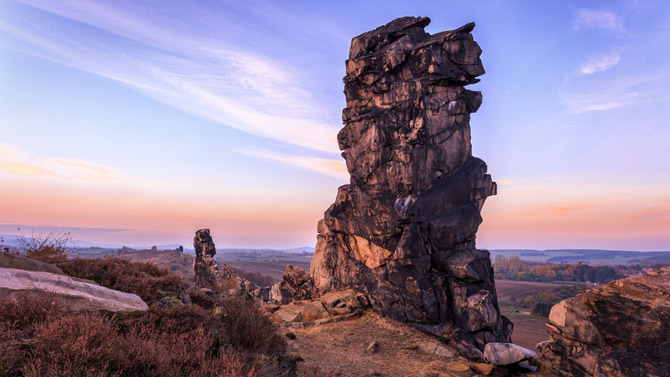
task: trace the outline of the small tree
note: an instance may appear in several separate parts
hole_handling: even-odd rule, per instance
[[[68,232],[62,233],[54,230],[45,235],[43,234],[37,234],[33,231],[29,238],[18,228],[20,235],[17,239],[19,246],[25,253],[27,257],[39,260],[49,260],[65,258],[69,250],[69,246],[72,241],[72,235]]]

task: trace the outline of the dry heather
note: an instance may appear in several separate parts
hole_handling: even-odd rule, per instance
[[[151,265],[134,263],[112,259],[98,260],[60,260],[55,263],[67,273],[76,277],[93,280],[107,287],[137,294],[147,301],[154,303],[147,312],[122,315],[113,315],[105,313],[70,313],[61,311],[56,297],[47,298],[26,294],[0,301],[0,376],[234,376],[277,375],[281,373],[280,364],[288,363],[283,356],[286,345],[274,326],[251,301],[239,297],[229,298],[215,298],[192,291],[193,305],[160,306],[161,297],[166,293],[183,293],[185,286],[178,277]]]

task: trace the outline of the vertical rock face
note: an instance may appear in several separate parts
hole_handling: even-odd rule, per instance
[[[486,197],[497,193],[484,161],[471,156],[469,115],[478,109],[482,100],[481,93],[464,89],[465,85],[476,83],[484,71],[480,58],[481,50],[470,33],[474,27],[473,22],[455,30],[430,35],[423,30],[431,20],[427,18],[404,17],[352,39],[344,80],[347,105],[343,112],[344,128],[338,133],[338,142],[351,177],[350,184],[340,187],[335,202],[326,212],[318,227],[318,240],[310,274],[319,292],[346,287],[353,287],[367,294],[376,310],[397,320],[428,325],[452,325],[463,330],[470,341],[480,349],[490,341],[506,342],[510,340],[511,324],[499,312],[489,253],[475,249],[475,234],[482,220],[480,213]]]
[[[194,260],[194,265],[195,283],[198,288],[206,288],[214,290],[219,290],[221,285],[219,280],[220,272],[217,264],[214,259],[216,252],[215,245],[208,229],[201,229],[196,232],[194,239],[194,246],[196,256]]]
[[[575,297],[561,302],[552,308],[548,324],[551,340],[538,344],[543,369],[552,375],[565,376],[622,376],[670,376],[670,267],[665,267],[657,271],[620,280],[586,291]]]

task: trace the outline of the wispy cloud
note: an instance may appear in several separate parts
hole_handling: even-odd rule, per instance
[[[623,31],[624,29],[621,19],[614,13],[606,10],[586,9],[578,9],[573,20],[573,27],[576,29],[594,29],[612,31]]]
[[[36,156],[27,151],[5,143],[0,143],[0,173],[10,174],[15,176],[32,177],[36,178],[45,177],[50,177],[68,180],[76,180],[95,183],[104,183],[112,181],[125,181],[130,180],[130,177],[115,169],[101,165],[79,160],[65,159],[51,159]]]
[[[558,91],[562,102],[574,115],[588,112],[611,110],[636,105],[641,105],[664,102],[668,100],[668,96],[664,92],[663,83],[667,82],[667,76],[664,72],[645,76],[638,75],[597,82],[599,83],[582,82],[580,87],[580,82],[567,77],[564,86]]]
[[[633,216],[628,219],[633,222],[646,222],[658,224],[666,224],[670,225],[670,205],[657,205],[659,206],[650,207],[643,210]]]
[[[612,54],[604,55],[597,56],[590,59],[583,65],[580,68],[580,73],[588,75],[598,72],[605,71],[615,66],[619,62],[621,58],[617,52]]]
[[[345,181],[349,181],[349,175],[344,161],[316,157],[298,156],[261,150],[246,150],[242,153],[271,161],[275,161],[314,171]]]
[[[206,11],[206,7],[189,7],[190,15],[180,15],[177,9],[165,9],[151,18],[141,13],[140,5],[121,7],[99,2],[83,1],[46,2],[38,1],[27,1],[30,5],[8,7],[6,11],[11,15],[0,20],[0,31],[12,37],[9,47],[23,52],[122,82],[160,101],[189,113],[254,135],[314,150],[337,153],[336,131],[340,125],[323,118],[324,109],[312,100],[313,94],[301,83],[307,81],[294,68],[282,61],[238,47],[222,38],[212,38],[207,34],[191,34],[178,28],[183,24],[183,17],[197,17],[206,26],[217,27],[210,32],[225,35],[225,31]],[[57,22],[61,27],[50,27]]]

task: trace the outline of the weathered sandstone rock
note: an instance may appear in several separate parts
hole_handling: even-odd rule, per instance
[[[536,352],[512,343],[495,343],[494,342],[486,344],[484,351],[484,358],[488,363],[496,365],[508,365],[515,364],[528,359],[537,358]]]
[[[196,287],[200,289],[209,289],[217,293],[240,294],[247,294],[252,297],[260,303],[266,303],[271,302],[270,293],[270,287],[258,287],[254,284],[246,279],[239,277],[228,265],[219,266],[214,259],[216,252],[215,245],[208,229],[202,229],[195,232],[194,245],[196,256],[193,261],[194,277]]]
[[[68,276],[40,271],[31,271],[8,268],[0,268],[0,297],[11,297],[21,293],[42,296],[55,296],[66,311],[96,311],[101,310],[113,312],[147,311],[148,306],[140,297],[134,294],[117,291],[94,284],[75,280]]]
[[[345,91],[347,105],[343,112],[344,127],[337,136],[351,177],[350,183],[339,188],[335,202],[325,213],[318,225],[318,240],[310,271],[316,288],[321,294],[334,289],[353,288],[366,294],[375,310],[396,320],[429,326],[439,334],[441,326],[461,328],[461,337],[476,348],[478,357],[487,342],[510,342],[511,323],[499,313],[489,253],[475,248],[475,234],[482,220],[480,213],[486,197],[497,193],[484,161],[471,155],[469,115],[480,107],[482,97],[479,92],[467,90],[463,86],[477,82],[484,70],[479,57],[481,50],[470,33],[474,27],[472,23],[455,30],[430,35],[423,30],[430,20],[424,17],[404,17],[354,38],[346,64]]]
[[[329,292],[321,296],[311,300],[293,300],[288,304],[278,306],[275,310],[274,305],[268,305],[267,311],[273,313],[273,319],[278,322],[316,322],[317,324],[326,323],[333,319],[342,319],[348,316],[359,314],[369,306],[368,302],[365,296],[352,290],[339,290]]]
[[[309,273],[301,268],[290,265],[287,265],[286,269],[280,282],[272,286],[270,292],[270,296],[273,303],[280,304],[287,304],[296,300],[308,300],[315,297],[315,293],[312,281],[310,278]]]
[[[16,255],[5,252],[0,252],[0,268],[10,268],[31,271],[39,271],[48,272],[56,274],[64,275],[63,271],[59,268],[53,265],[36,260],[24,257],[20,255]]]
[[[538,344],[543,371],[560,376],[670,376],[670,267],[665,267],[657,271],[620,280],[584,292],[573,298],[561,302],[553,307],[550,314],[548,325],[551,340]]]

